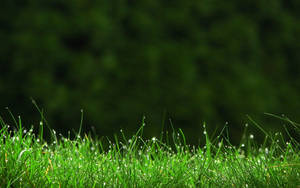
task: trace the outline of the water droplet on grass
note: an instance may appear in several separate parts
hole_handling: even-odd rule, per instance
[[[154,142],[157,140],[156,137],[153,137],[152,140]]]
[[[268,154],[269,152],[268,148],[265,148],[265,153]]]

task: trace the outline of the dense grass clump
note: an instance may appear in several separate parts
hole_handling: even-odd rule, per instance
[[[12,131],[10,127],[1,119],[0,152],[0,187],[273,187],[300,187],[300,172],[299,143],[291,137],[286,141],[281,134],[266,134],[265,143],[258,145],[255,141],[255,136],[245,132],[243,142],[238,146],[233,146],[221,132],[215,139],[210,139],[204,125],[205,147],[190,146],[186,144],[184,135],[181,130],[175,131],[171,134],[172,142],[165,142],[161,139],[153,138],[145,141],[142,137],[144,125],[128,140],[121,131],[119,139],[116,135],[114,140],[107,140],[108,148],[104,147],[104,140],[95,139],[85,134],[82,138],[79,133],[74,139],[57,135],[55,131],[51,129],[52,139],[51,143],[43,140],[43,128],[38,135],[33,133],[33,129],[27,130],[23,129],[20,120],[16,130]],[[299,131],[299,125],[292,122],[295,130]],[[43,127],[43,121],[40,126]],[[253,122],[256,126],[261,127]]]

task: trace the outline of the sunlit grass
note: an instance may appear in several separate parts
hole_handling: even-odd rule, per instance
[[[223,136],[223,131],[214,139],[209,138],[204,125],[205,147],[199,147],[186,145],[185,136],[181,130],[175,131],[170,135],[172,142],[168,142],[154,137],[148,140],[142,138],[144,123],[134,136],[127,139],[121,130],[120,136],[115,136],[113,140],[99,140],[85,134],[79,134],[73,139],[59,135],[52,129],[52,141],[46,142],[43,138],[43,122],[41,122],[40,134],[36,135],[33,129],[24,130],[21,121],[16,121],[15,132],[1,118],[0,155],[0,187],[273,187],[300,187],[300,172],[299,143],[291,137],[285,140],[280,133],[272,135],[266,132],[266,141],[259,146],[255,141],[255,135],[249,134],[245,131],[243,142],[238,146],[231,145],[227,137]],[[299,132],[299,125],[291,121],[292,126]],[[254,125],[263,130],[257,123],[250,119]],[[103,147],[108,143],[108,148]]]

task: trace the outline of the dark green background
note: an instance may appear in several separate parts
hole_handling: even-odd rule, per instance
[[[122,129],[130,134],[140,128],[142,116],[146,116],[146,127],[145,136],[159,136],[164,118],[168,127],[170,117],[175,127],[181,127],[191,143],[197,143],[202,133],[202,125],[205,120],[210,133],[217,128],[222,128],[227,121],[233,141],[238,141],[244,125],[247,121],[246,114],[250,115],[267,129],[280,130],[281,122],[264,115],[263,113],[285,114],[293,120],[300,122],[300,105],[299,101],[300,87],[300,29],[299,16],[300,0],[244,1],[218,1],[214,0],[188,1],[177,0],[163,1],[146,0],[142,1],[127,1],[53,0],[49,1],[33,0],[3,0],[0,7],[0,40],[1,44],[0,53],[0,100],[1,116],[8,117],[5,107],[9,107],[15,115],[20,115],[27,126],[38,125],[39,114],[30,101],[31,96],[45,111],[46,117],[51,127],[63,133],[71,129],[78,130],[80,119],[80,109],[85,110],[84,131],[91,131],[91,126],[95,127],[97,135],[111,135]]]

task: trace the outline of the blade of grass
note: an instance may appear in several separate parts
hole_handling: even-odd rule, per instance
[[[80,110],[81,112],[80,125],[78,135],[82,134],[81,133],[83,122],[83,109]]]
[[[274,117],[287,122],[290,123],[300,134],[300,128],[299,130],[300,124],[296,123],[292,121],[287,117],[283,116],[283,117],[273,114],[269,113],[263,113],[266,115],[270,115],[268,116]]]
[[[46,125],[50,132],[51,136],[51,138],[55,140],[56,144],[57,142],[57,138],[55,134],[48,123],[45,117],[44,116],[43,110],[41,110],[38,106],[36,102],[32,97],[31,100],[33,104],[38,111],[41,117],[41,122],[45,122]]]
[[[179,131],[181,135],[183,140],[183,144],[186,150],[187,148],[188,150],[188,146],[187,145],[185,136],[182,130],[179,128]]]
[[[203,125],[204,131],[205,132],[203,132],[205,136],[206,142],[206,156],[209,162],[210,162],[212,157],[211,154],[211,144],[208,134],[206,130],[206,125],[205,121]]]
[[[18,124],[14,116],[11,111],[7,106],[6,109],[10,115],[16,127],[18,127]]]

